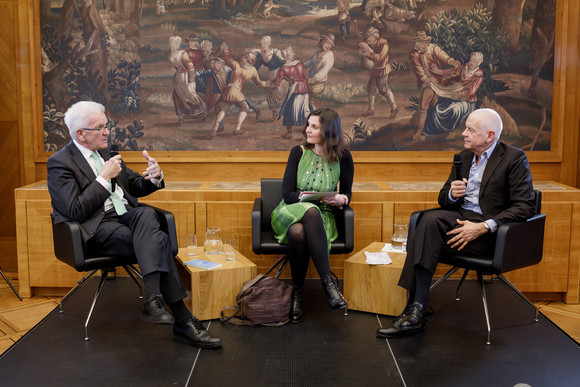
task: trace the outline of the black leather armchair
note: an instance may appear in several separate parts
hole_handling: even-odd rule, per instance
[[[279,244],[275,238],[271,225],[271,213],[278,205],[282,199],[282,179],[261,179],[261,198],[255,199],[252,211],[252,250],[257,254],[270,254],[282,255],[279,259],[270,269],[268,273],[280,265],[275,277],[278,277],[286,265],[288,258],[287,259],[288,246]],[[338,238],[331,243],[331,254],[346,254],[352,252],[354,248],[354,213],[351,207],[346,205],[341,212],[342,216],[336,216],[338,232]]]
[[[111,272],[114,276],[117,267],[122,266],[140,289],[141,299],[143,295],[143,289],[136,277],[142,280],[141,274],[133,265],[137,263],[136,256],[110,256],[92,255],[87,249],[81,238],[81,225],[72,219],[61,223],[52,223],[54,249],[55,255],[59,260],[81,272],[89,272],[60,300],[60,313],[63,313],[63,303],[80,289],[97,271],[101,270],[101,278],[85,323],[85,340],[89,341],[88,330],[88,325],[105,282]],[[170,212],[151,206],[156,212],[160,221],[161,229],[169,235],[173,256],[178,254],[178,248],[174,215]]]
[[[531,302],[512,284],[501,275],[504,273],[536,264],[541,261],[543,254],[543,247],[545,220],[545,214],[541,214],[541,192],[536,190],[534,196],[536,215],[524,222],[503,224],[498,228],[495,249],[493,256],[484,257],[466,254],[460,252],[443,255],[439,262],[453,266],[445,275],[432,284],[430,290],[432,291],[456,271],[462,268],[464,272],[456,291],[456,301],[459,301],[459,290],[470,270],[476,271],[477,277],[480,284],[483,304],[487,327],[487,344],[491,344],[491,331],[483,275],[495,275],[535,310],[534,322],[538,322],[538,308]],[[409,234],[413,231],[424,213],[433,209],[414,212],[411,216],[409,226]]]

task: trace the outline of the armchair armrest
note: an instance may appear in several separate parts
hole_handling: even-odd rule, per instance
[[[340,234],[341,230],[344,236],[345,246],[345,253],[351,253],[354,249],[354,212],[352,208],[348,205],[343,207],[343,218],[342,225],[338,226],[343,228],[339,231]]]
[[[542,260],[545,222],[546,214],[538,214],[524,222],[510,223],[501,225],[498,229],[494,256],[493,267],[494,273],[502,273],[533,265],[538,263]]]
[[[262,221],[261,208],[262,201],[261,198],[256,198],[253,205],[252,210],[252,250],[257,254],[261,254],[261,225]]]

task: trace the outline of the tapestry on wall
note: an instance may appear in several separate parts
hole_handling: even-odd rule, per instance
[[[488,107],[498,110],[504,121],[502,140],[526,150],[550,150],[556,0],[340,0],[330,1],[292,0],[62,0],[40,0],[45,151],[58,150],[70,140],[62,118],[68,106],[82,99],[104,103],[112,126],[111,140],[123,150],[188,151],[286,151],[302,141],[306,116],[315,108],[328,107],[338,111],[352,151],[436,151],[461,149],[464,120],[475,108]]]

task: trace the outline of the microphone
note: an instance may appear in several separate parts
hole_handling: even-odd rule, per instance
[[[454,160],[453,162],[455,170],[456,179],[461,181],[463,180],[462,175],[462,171],[463,163],[461,153],[458,153],[454,155]]]
[[[119,154],[118,150],[118,146],[114,144],[110,145],[110,156],[111,158]],[[115,192],[116,184],[116,178],[112,178],[111,181],[111,192]]]

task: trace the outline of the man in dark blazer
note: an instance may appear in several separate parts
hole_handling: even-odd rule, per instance
[[[503,223],[524,221],[534,215],[533,190],[532,179],[527,158],[523,151],[498,141],[502,130],[502,122],[498,113],[490,109],[478,109],[471,113],[466,122],[466,128],[462,133],[465,149],[461,153],[463,179],[458,178],[454,167],[440,192],[438,200],[441,209],[425,213],[408,240],[406,261],[398,284],[409,291],[409,300],[402,314],[395,318],[389,327],[378,329],[377,336],[382,338],[408,335],[424,330],[424,322],[433,313],[429,307],[429,289],[440,255],[448,249],[481,255],[493,254],[497,228]]]
[[[81,101],[71,106],[64,116],[72,141],[47,161],[48,185],[53,211],[53,221],[57,223],[70,219],[80,222],[83,240],[90,251],[98,254],[135,255],[144,278],[146,295],[141,314],[143,320],[154,323],[173,324],[173,337],[196,347],[209,348],[222,346],[222,339],[212,336],[187,308],[183,300],[186,294],[179,276],[167,234],[160,230],[159,220],[151,207],[138,207],[138,199],[164,187],[163,173],[157,161],[144,150],[143,155],[149,165],[142,174],[130,170],[123,162],[120,155],[112,157],[108,148],[109,126],[104,106],[95,102]],[[173,317],[163,308],[166,302],[172,312]],[[117,180],[114,185],[111,179]]]

